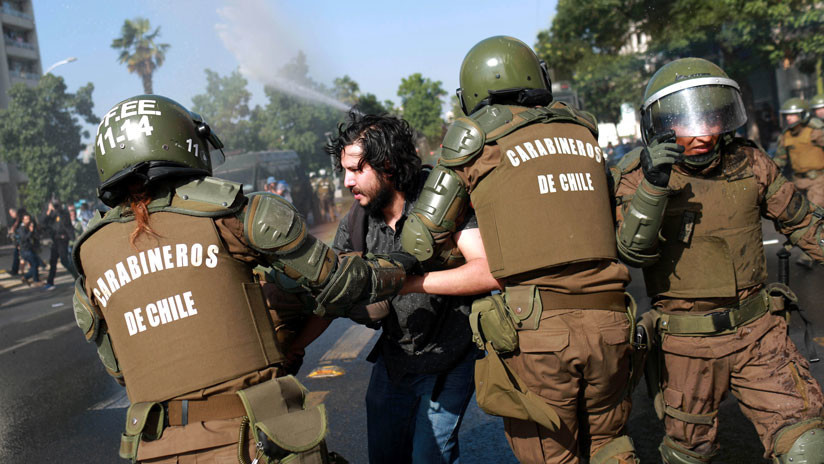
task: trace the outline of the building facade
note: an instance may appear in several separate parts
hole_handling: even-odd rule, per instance
[[[2,29],[0,36],[0,107],[4,108],[8,106],[8,90],[13,84],[20,83],[35,86],[43,72],[40,57],[32,0],[3,0],[0,6],[0,22]],[[18,190],[20,185],[26,182],[26,176],[11,164],[0,162],[0,227],[8,226],[7,210],[18,205]]]

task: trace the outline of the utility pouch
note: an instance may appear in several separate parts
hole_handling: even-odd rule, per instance
[[[557,431],[560,426],[560,419],[554,409],[539,396],[530,390],[517,374],[510,369],[498,355],[490,342],[486,342],[487,355],[483,358],[476,361],[475,372],[476,402],[481,409],[488,414],[525,420],[533,421],[552,431]]]
[[[768,295],[769,308],[769,312],[774,314],[784,312],[783,316],[789,321],[790,316],[789,311],[793,309],[793,306],[798,305],[798,297],[787,285],[778,282],[774,282],[765,286],[764,291]]]
[[[268,458],[280,461],[291,455],[311,451],[321,454],[320,445],[327,432],[327,424],[325,408],[322,404],[306,409],[306,389],[291,375],[269,380],[237,392],[247,413],[254,436],[258,442],[258,446]]]
[[[121,435],[121,441],[119,451],[119,456],[124,459],[128,459],[132,462],[136,462],[139,443],[141,439],[150,440],[155,440],[160,438],[164,429],[165,415],[164,409],[161,403],[155,402],[142,402],[132,404],[127,411],[125,433]]]
[[[797,295],[785,284],[777,282],[773,282],[765,286],[763,290],[769,305],[769,312],[775,314],[783,314],[788,324],[790,320],[790,313],[793,311],[797,312],[805,326],[804,337],[804,342],[806,354],[810,362],[814,363],[820,361],[813,340],[812,325],[804,310],[798,303],[799,301]]]
[[[537,286],[530,285],[526,286],[507,287],[505,291],[505,302],[515,326],[516,330],[538,330],[543,308]]]
[[[470,325],[473,335],[473,340],[479,349],[483,349],[489,342],[497,353],[505,353],[515,351],[518,347],[518,337],[516,329],[502,294],[495,294],[487,297],[475,300],[472,305],[472,309],[469,318]]]

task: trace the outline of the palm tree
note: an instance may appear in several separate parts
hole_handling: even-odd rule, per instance
[[[148,19],[139,17],[132,20],[125,20],[121,31],[121,36],[113,40],[111,47],[121,52],[118,59],[121,64],[125,63],[129,72],[136,73],[141,77],[145,94],[153,94],[152,76],[155,69],[163,64],[166,51],[170,48],[169,44],[155,42],[159,35],[160,27],[151,32],[151,27]]]

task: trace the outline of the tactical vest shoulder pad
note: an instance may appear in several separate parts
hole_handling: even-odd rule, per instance
[[[242,191],[242,184],[222,179],[211,177],[203,177],[176,188],[176,196],[172,199],[171,210],[184,213],[188,211],[196,215],[204,215],[208,216],[226,214],[236,209],[244,203],[244,197]]]
[[[597,120],[594,115],[588,112],[574,108],[561,101],[554,101],[549,107],[555,114],[560,116],[565,115],[576,119],[578,123],[588,128],[595,138],[598,139],[598,125]]]
[[[817,129],[824,129],[824,121],[815,117],[811,117],[808,124],[810,128]]]
[[[621,174],[626,174],[639,168],[640,166],[640,158],[641,150],[643,150],[643,147],[639,147],[632,150],[621,158],[617,165],[617,167]]]
[[[486,137],[486,133],[476,121],[468,117],[462,117],[455,120],[448,130],[442,143],[441,152],[441,163],[447,166],[457,166],[465,164],[483,151]]]

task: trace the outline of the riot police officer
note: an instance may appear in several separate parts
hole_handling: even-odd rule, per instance
[[[824,123],[819,119],[810,116],[810,104],[799,98],[792,98],[785,101],[780,110],[783,131],[779,139],[775,160],[779,167],[784,167],[788,162],[788,158],[793,171],[793,182],[799,190],[805,191],[808,199],[816,205],[824,205]],[[819,105],[824,106],[824,102],[817,101]]]
[[[481,271],[490,274],[504,286],[504,292],[474,302],[471,319],[475,338],[489,352],[476,368],[477,400],[483,410],[504,417],[505,430],[512,450],[521,463],[577,462],[589,458],[591,463],[635,462],[634,446],[624,430],[629,413],[630,325],[624,289],[629,280],[628,270],[617,260],[605,158],[597,142],[597,124],[592,116],[553,100],[546,66],[526,44],[512,37],[496,36],[481,41],[468,52],[461,66],[458,94],[465,116],[457,119],[444,137],[440,162],[432,171],[400,236],[405,248],[428,264],[451,257],[451,238],[470,199],[480,228],[481,252],[465,253],[462,236],[456,243],[465,256],[484,256],[488,264]],[[436,294],[464,287],[463,282],[481,279],[469,259],[461,268],[428,273],[415,291],[437,288]],[[510,371],[500,377],[492,372]]]
[[[824,457],[824,397],[818,383],[810,375],[808,363],[788,337],[783,303],[794,296],[787,286],[765,283],[767,275],[760,216],[771,219],[779,231],[820,261],[824,258],[824,210],[811,204],[780,172],[778,168],[753,141],[735,137],[733,132],[747,121],[738,84],[711,62],[696,57],[672,61],[657,71],[648,83],[641,108],[641,126],[646,146],[627,155],[613,171],[617,186],[618,248],[622,259],[633,265],[643,267],[647,292],[654,307],[644,318],[646,326],[661,337],[659,348],[647,363],[647,384],[655,394],[655,409],[665,424],[666,435],[659,449],[665,464],[709,463],[717,453],[718,406],[731,389],[744,413],[754,424],[765,449],[765,456],[779,462],[821,462]]]
[[[258,264],[277,269],[316,297],[318,315],[344,314],[352,303],[372,301],[393,294],[404,280],[404,269],[388,258],[341,257],[307,233],[307,226],[295,208],[279,196],[266,193],[243,194],[242,185],[208,176],[222,157],[222,143],[202,118],[170,99],[156,95],[141,95],[119,102],[104,117],[97,130],[95,157],[100,178],[99,197],[111,210],[102,217],[98,213],[74,247],[73,256],[79,272],[74,299],[75,316],[88,341],[95,342],[106,370],[126,387],[130,403],[119,455],[132,460],[156,462],[177,457],[232,461],[245,454],[262,462],[327,462],[324,440],[326,421],[323,406],[306,408],[306,391],[293,376],[281,376],[279,370],[284,357],[252,268]]]

